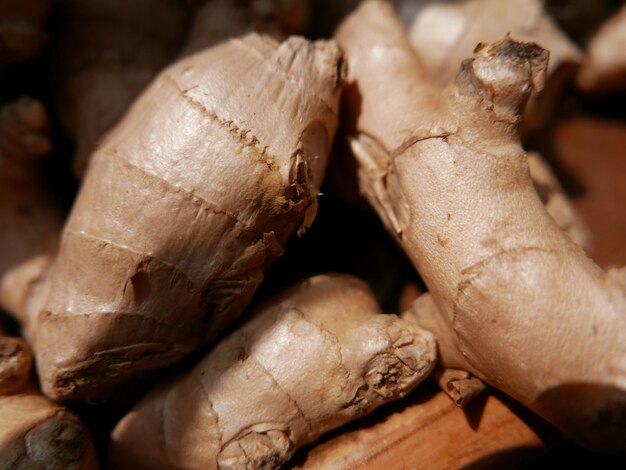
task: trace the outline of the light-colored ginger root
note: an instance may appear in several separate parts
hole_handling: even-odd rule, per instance
[[[211,469],[276,468],[288,460],[297,448],[316,439],[323,433],[370,412],[384,402],[403,396],[426,377],[433,368],[436,354],[434,340],[431,334],[393,315],[382,315],[371,291],[363,282],[349,276],[325,275],[310,278],[282,294],[253,313],[250,321],[222,341],[191,371],[158,387],[150,393],[119,423],[112,436],[111,461],[115,468],[150,468]]]
[[[529,101],[522,126],[522,133],[528,134],[541,128],[551,114],[559,93],[565,82],[573,73],[582,60],[582,53],[576,44],[572,42],[544,10],[542,0],[459,0],[451,2],[433,3],[422,9],[414,19],[410,29],[410,41],[424,67],[442,84],[453,80],[462,61],[471,55],[477,44],[494,42],[509,33],[518,40],[536,43],[550,51],[550,61],[547,72],[548,78],[541,93],[533,93]]]
[[[608,93],[614,91],[626,89],[626,4],[617,13],[606,21],[588,43],[587,51],[577,78],[577,84],[583,91],[598,93]]]
[[[468,371],[528,406],[577,442],[600,451],[625,452],[626,401],[626,283],[618,270],[602,271],[556,224],[545,210],[529,179],[526,155],[520,145],[518,128],[524,104],[533,88],[540,87],[546,72],[548,53],[537,45],[518,42],[508,37],[492,45],[479,47],[474,57],[463,62],[456,80],[443,89],[428,81],[393,10],[379,2],[367,2],[342,24],[336,36],[350,63],[345,110],[353,115],[352,148],[360,164],[362,190],[413,262],[428,287],[437,308],[439,328],[448,332],[449,341],[438,341],[443,365]]]
[[[51,150],[52,144],[47,134],[48,118],[43,105],[32,98],[21,98],[5,105],[0,110],[0,307],[9,312],[27,329],[30,323],[27,317],[28,303],[35,301],[35,287],[43,278],[53,259],[58,243],[64,215],[44,189],[38,167],[39,159]]]
[[[34,56],[46,42],[47,38],[43,25],[50,9],[51,0],[3,0],[0,4],[0,66],[15,62],[21,62]]]
[[[284,244],[297,226],[300,234],[312,223],[316,213],[318,192],[338,120],[339,96],[342,88],[341,55],[334,42],[310,42],[297,36],[280,44],[266,37],[252,34],[185,58],[162,72],[97,150],[64,230],[58,254],[42,288],[44,303],[38,317],[35,351],[44,393],[53,398],[86,400],[109,396],[119,384],[148,370],[172,364],[211,339],[243,311],[263,277],[264,269],[282,253]]]
[[[32,359],[29,347],[22,339],[8,336],[0,328],[0,469],[36,469],[43,468],[52,470],[71,469],[82,469],[89,470],[97,468],[94,450],[89,433],[75,415],[63,407],[53,404],[37,392],[33,384],[29,382]]]
[[[183,42],[188,13],[183,1],[165,0],[61,0],[57,7],[58,29],[50,60],[55,84],[54,90],[60,119],[64,127],[76,142],[74,169],[77,176],[82,177],[87,167],[90,155],[105,133],[119,121],[132,102],[162,68],[172,61]]]

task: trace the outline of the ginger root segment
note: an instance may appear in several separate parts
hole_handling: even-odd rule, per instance
[[[3,105],[0,109],[0,307],[11,314],[28,330],[31,322],[27,317],[28,305],[37,302],[36,288],[45,275],[54,257],[64,219],[63,211],[52,202],[50,196],[46,194],[38,167],[39,159],[51,150],[52,144],[47,134],[48,116],[42,104],[33,98],[24,97]]]
[[[47,38],[43,26],[51,6],[51,0],[3,0],[0,4],[0,67],[16,62],[24,61],[34,56],[46,42]]]
[[[596,93],[607,93],[626,89],[626,4],[617,13],[604,23],[592,38],[588,45],[585,57],[577,78],[577,84],[584,91]]]
[[[536,43],[551,51],[546,83],[541,93],[533,93],[530,98],[521,127],[523,135],[539,130],[551,114],[565,81],[575,72],[583,57],[582,51],[560,28],[556,22],[544,11],[543,0],[478,0],[458,1],[433,3],[421,10],[412,22],[409,35],[410,41],[424,67],[430,71],[434,78],[443,84],[453,80],[462,61],[471,56],[474,48],[480,43],[494,42],[509,33],[518,40]]]
[[[36,355],[44,392],[54,399],[89,399],[109,396],[117,385],[146,370],[169,365],[210,340],[243,311],[263,277],[264,269],[282,253],[284,244],[296,226],[300,235],[313,221],[317,207],[317,196],[336,127],[342,80],[341,53],[333,42],[312,42],[294,37],[280,44],[268,38],[252,34],[186,58],[164,70],[97,150],[62,235],[60,250],[47,279],[45,307],[38,317]]]
[[[0,327],[0,468],[6,469],[27,468],[42,468],[54,470],[69,469],[96,469],[97,464],[93,447],[89,433],[76,416],[64,408],[53,404],[37,392],[32,382],[29,383],[32,360],[32,355],[28,346],[21,338],[8,337]]]
[[[438,310],[436,325],[448,333],[449,342],[439,342],[443,366],[467,370],[525,404],[578,442],[599,451],[624,452],[626,423],[626,288],[619,271],[604,272],[563,232],[546,212],[529,178],[526,156],[520,145],[518,128],[523,107],[532,89],[540,87],[546,72],[548,53],[536,45],[517,42],[508,37],[494,44],[477,49],[474,58],[464,61],[456,80],[441,91],[426,80],[400,24],[389,7],[379,2],[366,2],[340,28],[336,36],[349,61],[346,106],[354,124],[352,148],[360,164],[361,188],[425,280]]]
[[[113,433],[110,457],[115,468],[153,468],[208,469],[276,468],[288,460],[297,448],[316,439],[325,432],[370,412],[384,402],[403,396],[427,376],[434,366],[436,352],[434,340],[431,334],[393,315],[382,315],[369,287],[350,276],[323,275],[308,279],[258,309],[249,322],[222,341],[191,371],[158,387],[146,396],[118,425]]]

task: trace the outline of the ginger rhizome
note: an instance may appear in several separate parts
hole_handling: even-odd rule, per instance
[[[403,396],[428,375],[435,362],[435,343],[431,334],[393,315],[382,315],[370,289],[359,280],[347,276],[328,275],[312,277],[287,291],[257,310],[246,324],[223,340],[189,372],[159,386],[138,403],[113,432],[110,457],[114,468],[197,469],[276,468],[288,460],[297,448],[316,439],[325,432],[355,418],[365,415],[384,402]]]
[[[209,342],[243,310],[263,277],[264,269],[279,255],[294,228],[302,234],[315,218],[318,192],[338,120],[338,104],[342,83],[341,53],[333,42],[312,42],[296,37],[281,43],[253,33],[183,59],[162,72],[97,149],[63,232],[59,251],[42,287],[44,301],[38,315],[35,351],[43,388],[48,397],[87,400],[112,394],[117,385],[145,371],[172,364],[196,348]]]
[[[30,379],[32,356],[28,346],[22,339],[6,335],[0,326],[0,467],[4,469],[31,468],[89,470],[98,468],[89,433],[76,415],[61,406],[53,404],[38,392]]]
[[[569,437],[593,449],[623,453],[626,407],[626,291],[623,270],[602,271],[557,225],[545,210],[529,178],[526,156],[519,142],[519,125],[524,105],[533,89],[541,87],[547,68],[548,53],[535,44],[522,43],[508,37],[490,45],[478,47],[474,57],[463,62],[456,79],[444,88],[428,79],[390,7],[379,2],[367,2],[343,23],[336,36],[350,63],[345,110],[352,118],[352,148],[360,166],[359,175],[362,189],[396,239],[402,245],[426,283],[437,310],[432,323],[438,324],[442,362],[445,366],[466,370],[515,398],[558,427]]]
[[[51,6],[51,0],[3,0],[0,4],[0,67],[16,62],[24,61],[34,56],[46,42],[47,36],[43,27]]]
[[[577,78],[578,86],[586,92],[605,93],[626,89],[626,4],[616,14],[605,22],[590,41],[587,47],[587,51]]]

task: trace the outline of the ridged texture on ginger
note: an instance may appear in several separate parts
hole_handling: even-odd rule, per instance
[[[282,252],[283,246],[295,227],[302,233],[315,217],[318,191],[337,124],[338,102],[342,84],[341,56],[335,43],[292,38],[280,44],[254,33],[184,59],[162,72],[97,150],[63,233],[60,250],[46,281],[46,303],[38,318],[36,353],[44,391],[53,398],[88,399],[109,394],[117,384],[146,370],[170,364],[212,339],[244,309],[263,276],[264,269]]]
[[[584,445],[603,451],[623,452],[626,423],[626,295],[624,270],[604,272],[560,229],[545,210],[530,181],[526,157],[520,145],[518,128],[522,109],[532,89],[542,85],[548,54],[536,44],[521,43],[508,38],[478,49],[473,59],[464,61],[455,81],[442,90],[427,82],[402,28],[387,5],[369,1],[343,23],[336,36],[349,62],[346,106],[354,121],[352,148],[359,162],[362,189],[413,262],[426,283],[438,310],[437,321],[452,341],[439,343],[445,366],[464,369],[513,396]],[[443,350],[448,343],[455,351]]]
[[[393,315],[382,315],[369,287],[358,280],[347,276],[327,275],[310,278],[258,309],[250,321],[222,341],[193,369],[184,375],[161,385],[146,396],[118,425],[113,433],[110,457],[114,468],[190,469],[278,468],[301,446],[318,438],[321,434],[350,420],[364,415],[386,401],[405,395],[431,371],[435,358],[435,345],[432,335]]]

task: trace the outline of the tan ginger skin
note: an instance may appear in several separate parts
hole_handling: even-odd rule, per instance
[[[29,468],[44,468],[52,470],[70,469],[75,470],[89,470],[97,468],[97,462],[89,433],[76,416],[61,406],[53,404],[37,391],[29,380],[32,358],[29,348],[22,339],[8,336],[2,329],[0,324],[0,468],[6,469]]]
[[[565,235],[546,212],[530,181],[525,154],[519,143],[520,114],[531,90],[542,85],[549,54],[538,46],[506,38],[492,45],[479,47],[473,59],[464,61],[456,80],[443,89],[429,82],[389,5],[368,1],[343,23],[336,36],[350,64],[345,111],[352,114],[352,148],[360,164],[362,190],[408,254],[428,286],[436,307],[430,322],[438,325],[443,366],[466,370],[521,401],[579,443],[599,451],[624,452],[626,421],[626,276],[623,270],[602,271]]]
[[[370,289],[363,282],[349,276],[323,275],[308,279],[260,307],[245,325],[224,339],[189,372],[161,385],[150,393],[121,421],[113,432],[110,459],[113,468],[188,469],[204,469],[277,468],[289,459],[298,447],[315,440],[322,434],[355,418],[365,415],[384,402],[403,396],[426,377],[435,364],[435,343],[431,334],[393,315],[382,315]]]
[[[110,396],[118,385],[145,371],[174,363],[199,346],[210,341],[244,309],[263,276],[264,269],[282,252],[285,242],[297,226],[301,234],[315,216],[318,192],[338,119],[338,102],[342,85],[341,56],[335,43],[292,38],[281,44],[253,33],[184,59],[162,72],[97,150],[62,235],[60,249],[41,290],[42,307],[38,310],[36,356],[44,393],[53,398],[87,400]]]
[[[617,13],[606,21],[592,38],[588,45],[586,55],[577,78],[578,85],[583,91],[598,93],[607,93],[626,89],[626,5],[623,5]]]

